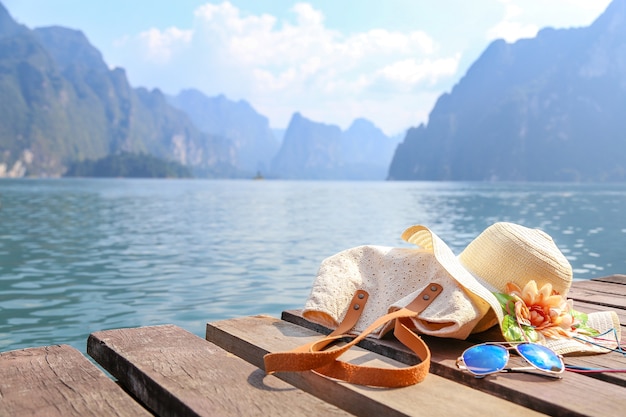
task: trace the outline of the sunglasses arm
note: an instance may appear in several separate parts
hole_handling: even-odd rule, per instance
[[[526,367],[520,367],[506,368],[499,372],[512,373],[522,373],[545,377],[552,379],[562,379],[562,374],[550,373],[538,371],[535,367],[530,366]]]

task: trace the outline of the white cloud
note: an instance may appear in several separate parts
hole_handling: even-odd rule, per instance
[[[505,4],[505,14],[502,20],[487,32],[487,37],[489,40],[498,39],[503,39],[510,43],[522,38],[532,38],[538,33],[539,27],[534,24],[528,24],[517,21],[523,14],[524,10],[519,6],[515,4],[510,0],[500,0],[498,1]]]
[[[536,36],[539,30],[539,29],[536,25],[528,24],[523,24],[518,22],[503,20],[488,31],[487,38],[491,40],[498,39],[503,39],[509,43],[512,43],[523,38],[532,38]]]
[[[489,40],[501,38],[511,43],[522,38],[533,38],[541,28],[549,26],[557,28],[589,26],[606,8],[611,0],[500,0],[495,0],[503,7],[503,17],[497,24],[488,29],[485,37]]]
[[[438,82],[454,77],[461,55],[439,56],[437,42],[423,31],[398,31],[375,29],[347,35],[326,27],[323,13],[307,3],[297,3],[292,7],[293,20],[281,21],[269,14],[247,15],[229,2],[218,4],[206,3],[194,11],[194,23],[192,29],[170,28],[162,31],[151,29],[124,43],[130,57],[133,47],[143,51],[144,67],[148,67],[154,84],[174,94],[181,88],[195,87],[210,95],[224,94],[231,99],[247,99],[276,126],[285,126],[294,111],[320,116],[319,121],[338,124],[345,128],[355,117],[367,117],[390,133],[425,120],[401,120],[397,117],[379,118],[395,103],[403,103],[408,106],[407,114],[415,115],[421,99],[416,91],[417,86],[423,85],[430,89]],[[385,89],[375,87],[384,81],[388,82]],[[376,90],[376,98],[367,95]],[[142,64],[136,62],[135,67],[140,68]],[[427,101],[432,101],[429,92]]]
[[[291,9],[297,13],[297,20],[300,26],[305,27],[309,26],[312,27],[318,27],[323,23],[324,17],[322,13],[314,9],[310,4],[306,3],[298,3]]]
[[[406,85],[413,85],[428,79],[432,83],[441,77],[454,75],[458,68],[460,53],[453,57],[433,60],[427,59],[419,62],[411,58],[395,62],[381,69],[378,74],[391,81],[402,83]]]
[[[147,59],[160,63],[165,63],[171,60],[173,52],[178,49],[187,45],[191,42],[193,34],[191,30],[182,30],[175,27],[171,27],[163,31],[153,28],[139,34],[139,41],[144,44],[146,48],[145,50]]]

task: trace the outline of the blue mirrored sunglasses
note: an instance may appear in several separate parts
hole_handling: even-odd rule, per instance
[[[565,369],[564,363],[562,357],[547,347],[534,343],[525,343],[513,344],[509,347],[498,343],[485,343],[473,346],[464,351],[461,356],[457,359],[456,364],[459,369],[466,370],[479,378],[492,374],[500,372],[517,372],[540,371],[549,376],[559,378]],[[524,359],[532,366],[516,367],[506,368],[510,357],[509,350],[514,350]]]

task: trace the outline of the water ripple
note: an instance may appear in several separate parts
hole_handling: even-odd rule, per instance
[[[84,351],[88,333],[103,329],[173,323],[204,337],[205,322],[232,317],[264,313],[278,316],[283,309],[301,308],[322,259],[341,250],[363,244],[406,246],[399,237],[406,226],[419,223],[429,225],[458,253],[489,224],[498,221],[511,221],[543,229],[550,233],[572,264],[577,279],[626,272],[626,230],[622,210],[626,203],[626,185],[434,183],[233,181],[109,180],[66,179],[62,180],[0,180],[0,351],[56,343],[68,343]]]

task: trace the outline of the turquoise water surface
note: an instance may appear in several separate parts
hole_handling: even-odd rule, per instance
[[[279,316],[282,310],[302,307],[321,260],[348,247],[369,244],[407,246],[399,236],[411,224],[427,224],[458,253],[489,224],[498,221],[509,221],[540,228],[551,234],[574,268],[575,277],[581,279],[626,272],[626,185],[393,182],[326,182],[96,179],[0,180],[0,351],[65,342],[84,352],[88,333],[104,329],[173,323],[203,337],[206,322],[243,315],[264,314]]]

